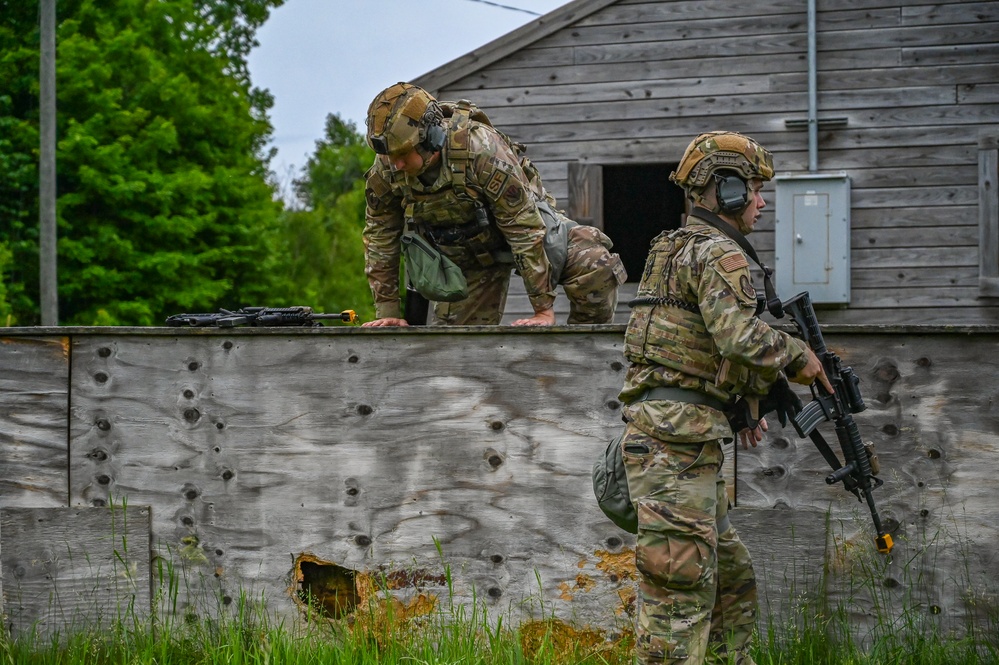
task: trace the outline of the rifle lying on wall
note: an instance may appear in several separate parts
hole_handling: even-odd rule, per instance
[[[319,327],[323,325],[322,320],[336,320],[352,323],[357,322],[357,314],[352,310],[346,310],[338,314],[331,313],[325,314],[313,312],[312,307],[300,306],[283,308],[246,307],[233,311],[222,309],[217,313],[174,314],[166,319],[166,325],[174,327],[235,327],[239,326],[268,327],[286,326]]]
[[[830,395],[817,380],[811,387],[813,400],[790,418],[798,436],[810,438],[834,471],[824,479],[829,486],[843,481],[844,488],[868,504],[877,535],[875,542],[878,552],[889,554],[893,546],[892,537],[883,527],[873,496],[873,490],[884,483],[877,475],[879,470],[878,460],[872,444],[864,444],[852,414],[864,411],[866,407],[859,389],[859,379],[850,367],[844,367],[836,354],[828,350],[822,336],[808,292],[803,292],[782,304],[784,312],[790,315],[803,338],[821,362],[826,375],[835,390]],[[842,463],[816,428],[822,421],[832,421],[845,459]]]

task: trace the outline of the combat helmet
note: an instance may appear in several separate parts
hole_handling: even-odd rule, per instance
[[[735,132],[715,131],[699,135],[689,144],[676,170],[670,175],[669,179],[687,191],[702,189],[708,182],[711,175],[720,170],[734,172],[747,181],[756,178],[766,181],[772,179],[774,174],[772,154],[751,138]]]
[[[416,148],[425,159],[443,147],[445,136],[442,110],[436,99],[422,88],[408,83],[400,82],[387,88],[377,95],[369,106],[366,120],[368,145],[377,153],[383,155],[402,155]]]

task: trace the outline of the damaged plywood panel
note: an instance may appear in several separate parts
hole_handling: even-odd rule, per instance
[[[63,506],[67,504],[68,475],[66,466],[68,433],[67,414],[69,395],[69,337],[26,337],[0,336],[0,507],[21,506],[28,507]]]
[[[629,544],[594,504],[590,476],[592,462],[622,425],[617,397],[625,371],[619,335],[548,332],[465,334],[404,331],[387,334],[248,335],[241,332],[161,336],[79,337],[74,348],[71,460],[73,505],[101,505],[113,500],[154,505],[153,536],[158,553],[182,560],[184,574],[211,581],[209,594],[230,600],[243,591],[256,598],[264,592],[278,609],[296,610],[288,584],[296,557],[306,555],[360,574],[372,571],[388,574],[416,566],[436,581],[447,564],[454,573],[453,592],[458,602],[480,601],[496,611],[545,617],[556,606],[598,624],[614,612],[624,579],[600,571],[598,551],[623,551]],[[581,570],[599,583],[561,600],[560,586],[574,585]],[[218,598],[188,599],[191,611],[218,606]]]
[[[150,540],[150,509],[147,505],[109,508],[0,508],[0,563],[4,582],[2,613],[10,634],[27,636],[34,633],[43,638],[75,630],[106,630],[122,623],[143,622],[150,616],[149,546]]]

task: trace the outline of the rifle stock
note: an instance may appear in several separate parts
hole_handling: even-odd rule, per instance
[[[875,543],[879,552],[889,554],[893,546],[892,537],[883,527],[873,496],[873,490],[883,484],[871,462],[875,457],[872,448],[863,443],[853,415],[866,409],[859,387],[859,380],[850,367],[844,367],[836,354],[829,351],[822,336],[808,292],[803,292],[783,303],[783,310],[792,318],[802,338],[809,346],[822,364],[825,373],[834,389],[832,395],[817,381],[810,387],[814,399],[792,418],[792,423],[799,436],[810,438],[833,469],[825,480],[830,485],[842,482],[844,487],[868,505],[877,535]],[[842,464],[817,430],[818,425],[826,420],[833,423],[843,456]]]

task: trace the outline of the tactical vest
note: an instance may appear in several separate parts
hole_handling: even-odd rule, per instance
[[[485,112],[467,100],[439,102],[448,127],[447,142],[443,152],[442,173],[450,184],[410,187],[405,195],[405,216],[407,220],[416,220],[419,230],[427,235],[451,258],[462,265],[465,252],[470,252],[480,266],[487,267],[497,263],[513,263],[513,256],[508,244],[492,219],[482,193],[469,184],[474,157],[470,149],[471,121],[490,126],[508,146],[517,158],[530,186],[546,229],[544,248],[553,270],[553,282],[557,283],[567,259],[568,229],[576,224],[556,214],[553,208],[554,200],[545,192],[537,169],[524,154],[526,148],[494,127]]]
[[[441,106],[448,126],[448,142],[442,152],[441,172],[436,182],[428,186],[400,175],[396,185],[403,196],[405,220],[418,232],[432,240],[444,253],[461,265],[476,264],[485,267],[498,263],[512,263],[512,255],[504,238],[489,216],[482,194],[466,184],[472,160],[469,148],[470,119],[490,124],[485,114],[467,102],[442,102]]]
[[[703,392],[723,400],[745,388],[750,379],[749,370],[723,359],[707,329],[696,302],[696,294],[687,292],[678,278],[677,267],[690,266],[695,275],[701,270],[694,253],[697,244],[712,237],[708,231],[684,227],[661,235],[654,240],[635,301],[646,301],[633,307],[626,332],[624,352],[629,361],[646,364],[651,363],[661,365],[703,381]]]

